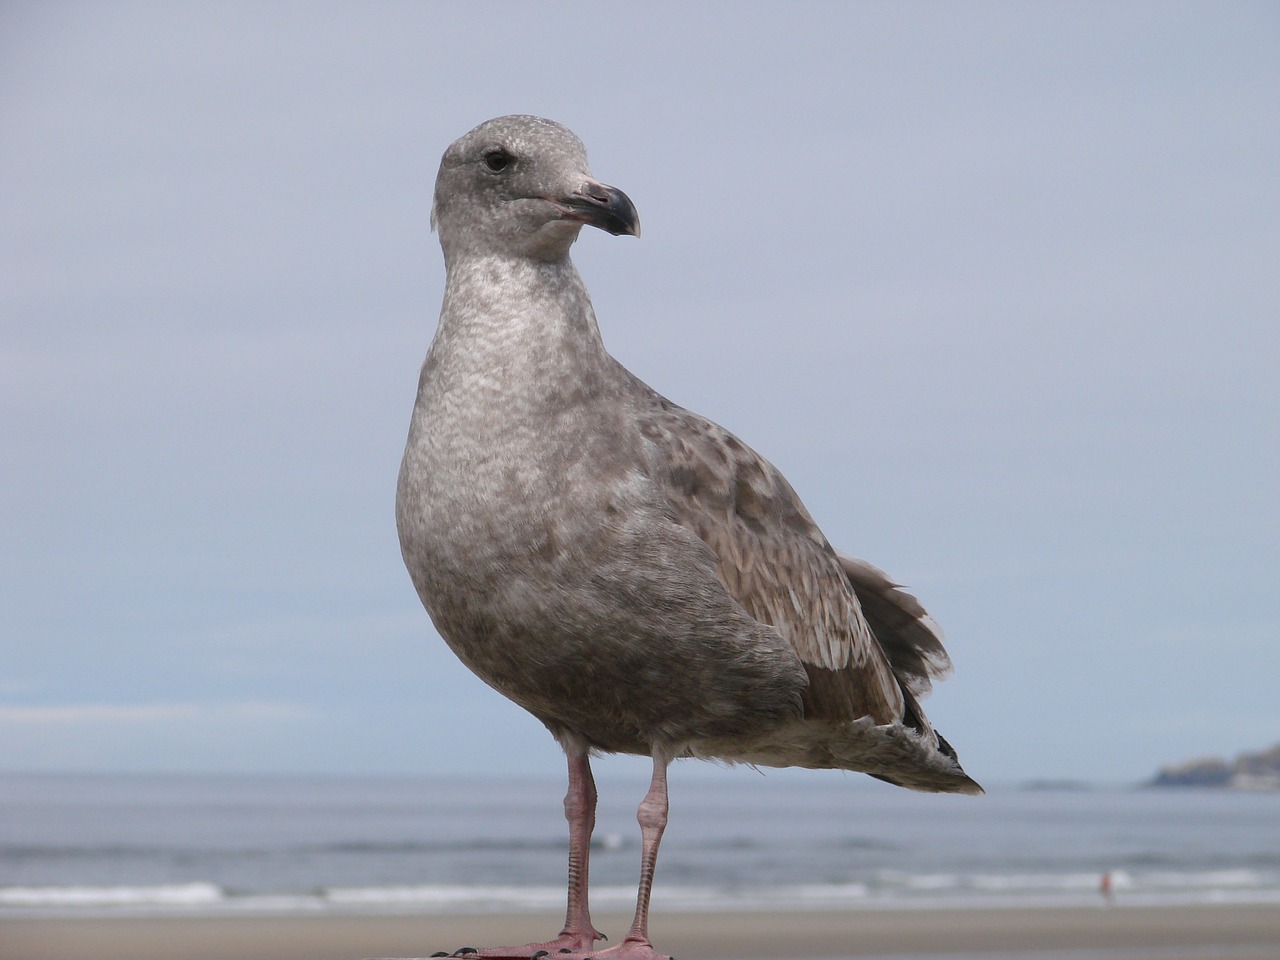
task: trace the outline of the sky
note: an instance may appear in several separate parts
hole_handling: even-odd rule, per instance
[[[564,122],[588,144],[594,176],[629,193],[645,228],[639,241],[586,230],[574,250],[611,352],[663,394],[728,426],[785,472],[832,541],[910,586],[942,625],[957,669],[925,705],[974,777],[988,784],[1050,778],[1135,783],[1166,762],[1264,748],[1280,738],[1280,122],[1280,8],[1271,3],[291,4],[5,2],[0,22],[0,770],[560,775],[562,756],[540,725],[466,672],[434,632],[402,567],[393,521],[394,486],[420,364],[436,325],[444,268],[428,222],[435,167],[449,142],[493,115],[531,112]],[[685,763],[677,775],[715,776],[715,768]]]

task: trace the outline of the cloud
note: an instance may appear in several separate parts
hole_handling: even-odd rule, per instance
[[[184,703],[119,705],[115,704],[80,704],[0,707],[0,724],[53,725],[118,723],[139,724],[203,721],[271,721],[312,719],[315,711],[300,705],[281,702],[241,702],[216,704]]]
[[[34,772],[159,771],[203,772],[209,770],[260,772],[278,770],[281,756],[296,760],[291,769],[302,771],[323,770],[335,726],[340,732],[341,724],[305,706],[282,700],[143,701],[132,703],[80,702],[76,703],[12,704],[0,705],[0,740],[4,745],[0,769]]]

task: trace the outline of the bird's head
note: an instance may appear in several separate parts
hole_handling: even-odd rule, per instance
[[[486,121],[453,143],[444,153],[436,182],[432,219],[447,258],[460,254],[506,254],[553,261],[564,257],[585,223],[614,234],[640,236],[640,226],[635,207],[625,193],[591,178],[583,144],[569,129],[553,121],[531,116],[508,116]]]

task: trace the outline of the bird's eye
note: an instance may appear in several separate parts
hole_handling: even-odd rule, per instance
[[[515,158],[512,155],[504,150],[491,150],[484,155],[483,159],[486,166],[490,171],[499,172],[507,168]]]

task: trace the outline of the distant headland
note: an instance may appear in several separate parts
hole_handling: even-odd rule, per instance
[[[1259,753],[1242,753],[1232,761],[1212,757],[1196,759],[1173,765],[1163,767],[1147,785],[1155,787],[1204,787],[1249,790],[1280,790],[1280,743]]]

